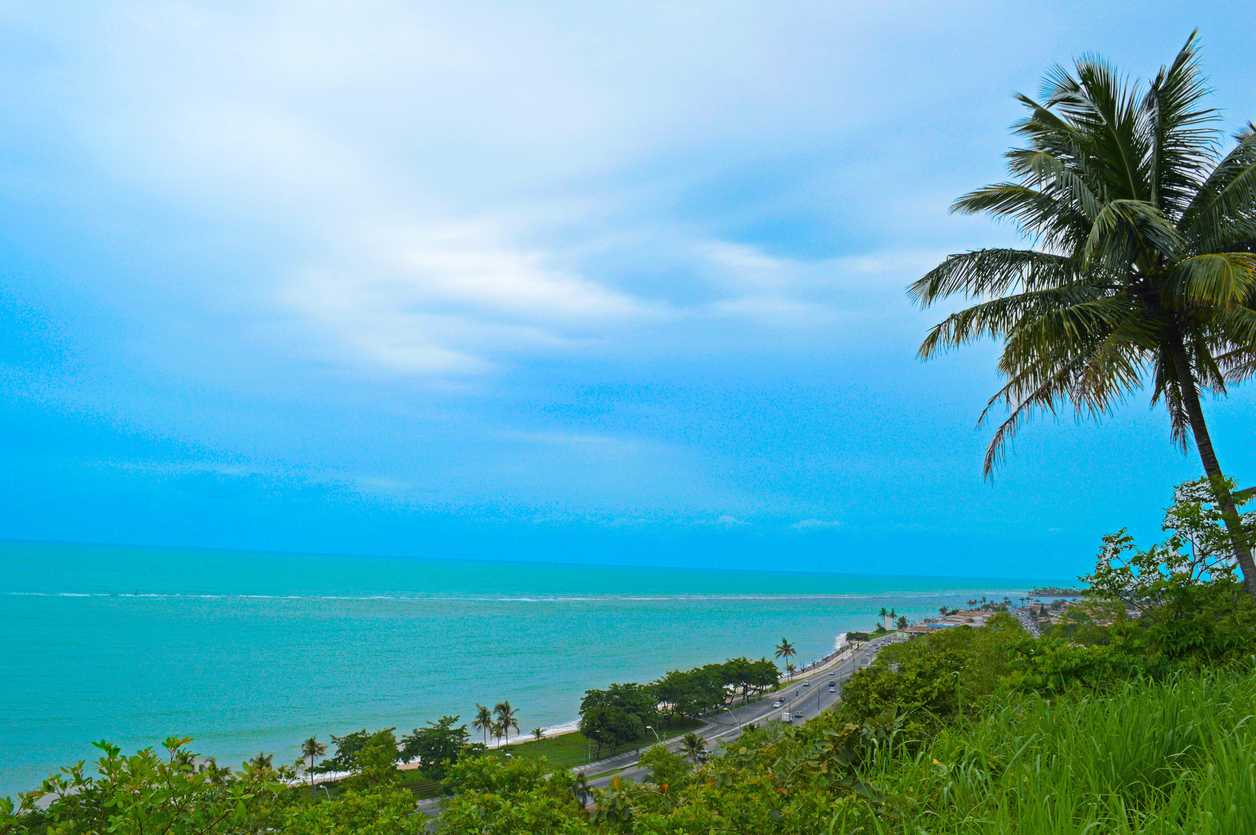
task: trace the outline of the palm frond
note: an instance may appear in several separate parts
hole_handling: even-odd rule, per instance
[[[1141,108],[1151,156],[1148,162],[1150,181],[1150,201],[1171,217],[1181,217],[1202,182],[1201,172],[1215,159],[1217,130],[1212,126],[1217,119],[1216,110],[1201,106],[1201,101],[1209,92],[1198,63],[1197,32],[1192,32],[1170,66],[1161,69],[1143,98]]]
[[[1146,247],[1168,259],[1174,259],[1184,243],[1174,224],[1157,207],[1143,200],[1120,199],[1108,202],[1099,213],[1092,224],[1084,249],[1084,266],[1101,259],[1114,268],[1125,266],[1135,259],[1141,247]]]
[[[1036,149],[1015,149],[1008,153],[1010,171],[1026,179],[1024,183],[1064,202],[1088,220],[1093,221],[1101,209],[1102,199],[1092,191],[1085,177],[1067,162],[1055,154],[1045,150]]]
[[[1063,286],[1075,280],[1078,274],[1073,261],[1062,256],[1030,250],[995,248],[950,255],[939,265],[912,284],[907,292],[920,304],[927,307],[940,299],[959,294],[972,298],[1018,291],[1049,289]]]
[[[1256,291],[1256,254],[1241,252],[1204,253],[1183,259],[1176,264],[1173,274],[1175,295],[1187,303],[1224,309],[1241,304]]]
[[[958,311],[930,329],[917,352],[922,359],[927,359],[944,349],[956,347],[986,337],[996,337],[1012,330],[1022,321],[1095,298],[1100,291],[1087,284],[1081,283],[1051,289],[1035,290],[997,298]]]
[[[1091,225],[1089,218],[1057,196],[1014,182],[1004,182],[990,185],[961,196],[952,205],[952,211],[967,214],[986,213],[1011,219],[1024,234],[1049,246],[1071,252],[1083,241]]]
[[[1203,183],[1183,214],[1181,227],[1188,236],[1200,240],[1201,248],[1207,250],[1226,240],[1226,233],[1237,227],[1246,227],[1249,234],[1252,226],[1256,224],[1256,131],[1250,129],[1238,134],[1236,145],[1217,165]],[[1231,234],[1227,240],[1238,240]]]

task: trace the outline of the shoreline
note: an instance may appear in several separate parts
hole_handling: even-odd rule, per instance
[[[800,675],[831,658],[842,632],[872,627],[878,606],[894,606],[916,620],[943,606],[957,606],[982,592],[951,588],[826,595],[795,587],[780,594],[674,594],[661,603],[621,600],[655,595],[577,595],[596,604],[479,603],[454,594],[454,604],[432,599],[393,602],[356,598],[348,603],[322,602],[323,595],[287,595],[275,604],[234,594],[199,599],[135,596],[134,592],[85,597],[18,594],[0,599],[19,623],[62,623],[71,639],[49,655],[24,656],[21,629],[14,633],[16,651],[8,660],[19,702],[57,713],[55,724],[38,714],[11,733],[13,756],[0,766],[7,797],[32,788],[67,762],[86,760],[90,770],[99,754],[88,743],[101,737],[132,751],[158,746],[167,735],[191,736],[198,752],[234,769],[258,752],[273,752],[276,763],[295,760],[301,740],[313,735],[332,748],[328,735],[391,726],[406,732],[444,714],[474,715],[473,703],[509,699],[519,709],[523,731],[508,742],[489,739],[489,749],[529,742],[531,728],[541,726],[546,740],[575,732],[581,693],[619,680],[649,681],[668,671],[742,656],[771,657],[773,644],[785,634],[799,649]],[[59,671],[73,668],[89,676],[139,676],[146,687],[117,693],[98,711],[85,711],[75,686],[63,688]],[[604,651],[596,647],[596,627],[613,622],[630,624],[625,642]],[[88,619],[114,637],[104,653],[78,626]],[[188,667],[182,647],[197,645],[208,627],[219,637]],[[430,628],[448,629],[442,650],[424,648],[420,637]],[[231,664],[242,651],[263,653],[271,662],[260,666]],[[153,677],[140,668],[170,664],[172,676]],[[538,672],[521,680],[517,665],[536,663]],[[985,594],[1020,596],[1021,589],[986,589]],[[504,653],[491,636],[513,634]],[[328,682],[293,688],[283,683],[314,680]],[[151,707],[164,705],[166,717],[151,718]],[[120,652],[123,645],[144,649],[140,654]],[[389,629],[367,629],[381,617]],[[333,688],[326,698],[316,694],[324,686]]]

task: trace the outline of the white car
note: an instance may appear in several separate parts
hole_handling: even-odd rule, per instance
[[[784,702],[778,699],[773,702],[772,707],[775,708],[779,708],[783,706]]]

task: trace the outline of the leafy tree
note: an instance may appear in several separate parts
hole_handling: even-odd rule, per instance
[[[301,755],[298,762],[306,764],[306,772],[309,778],[311,793],[315,794],[314,769],[317,761],[326,754],[326,746],[313,736],[303,741],[301,749]]]
[[[896,625],[899,630],[907,628],[909,624],[908,619],[904,616],[899,616]]]
[[[687,718],[694,718],[718,709],[725,703],[727,695],[720,665],[707,665],[693,669],[669,672],[654,684],[655,700],[664,704],[670,714]]]
[[[646,734],[646,726],[654,724],[658,718],[658,694],[653,686],[634,683],[616,683],[603,690],[587,690],[580,707],[580,731],[595,744],[599,755],[604,747],[616,748],[621,745],[641,739]]]
[[[1225,526],[1225,512],[1220,508],[1212,482],[1206,478],[1181,484],[1175,490],[1173,504],[1165,513],[1161,529],[1171,534],[1165,542],[1141,551],[1134,551],[1134,542],[1124,529],[1104,537],[1094,573],[1081,578],[1095,594],[1118,599],[1141,612],[1160,605],[1177,589],[1205,582],[1233,579],[1237,566],[1231,547],[1230,535]],[[1243,535],[1248,542],[1256,535],[1256,512],[1242,513],[1242,507],[1253,498],[1252,490],[1234,494]]]
[[[600,756],[605,746],[613,750],[619,746],[642,738],[645,733],[645,724],[640,717],[619,706],[604,704],[597,704],[582,709],[579,728],[581,733],[595,744],[596,751],[595,756]]]
[[[685,782],[692,768],[691,763],[682,756],[671,752],[664,745],[658,744],[652,746],[643,753],[639,761],[640,765],[647,770],[649,780],[665,791],[672,790]]]
[[[352,781],[357,785],[372,786],[392,785],[397,779],[398,744],[392,727],[370,734],[354,756],[354,762],[356,774]]]
[[[784,659],[788,665],[790,658],[796,655],[796,649],[787,639],[782,638],[780,642],[775,648],[775,657]]]
[[[1195,33],[1141,93],[1099,57],[1083,58],[1071,72],[1058,66],[1046,76],[1044,102],[1018,95],[1029,114],[1015,129],[1028,145],[1007,153],[1013,180],[988,186],[957,199],[954,210],[1011,219],[1037,249],[984,249],[951,256],[912,285],[909,292],[925,307],[958,294],[979,302],[951,315],[931,330],[919,348],[922,357],[988,337],[1003,339],[998,369],[1006,380],[982,413],[982,421],[999,405],[1011,410],[994,434],[983,464],[988,476],[1025,417],[1071,402],[1079,416],[1100,417],[1150,379],[1153,403],[1165,402],[1173,439],[1184,449],[1190,434],[1209,479],[1249,591],[1256,596],[1256,569],[1237,509],[1211,441],[1201,405],[1200,391],[1225,393],[1227,385],[1256,374],[1256,130],[1247,129],[1228,153],[1219,158],[1215,112],[1204,104],[1208,89],[1199,69]]]
[[[341,736],[331,735],[332,743],[335,747],[335,753],[324,761],[316,770],[327,772],[352,772],[358,768],[358,755],[372,734],[366,730],[361,729]]]
[[[743,657],[728,660],[718,667],[722,675],[724,684],[741,694],[743,702],[748,701],[751,696],[760,694],[779,683],[780,673],[775,664],[765,659],[753,661]]]
[[[82,761],[46,779],[38,790],[21,795],[21,813],[16,831],[81,833],[98,832],[258,832],[278,828],[291,792],[284,781],[291,774],[288,769],[248,768],[238,775],[211,762],[199,764],[186,748],[187,738],[167,739],[168,758],[164,760],[149,747],[127,757],[117,746],[102,741],[93,744],[103,755],[95,762],[95,775],[89,774]],[[0,832],[6,823],[0,818]]]
[[[447,768],[456,762],[469,741],[469,734],[465,725],[458,725],[459,715],[446,715],[422,728],[417,728],[401,739],[401,755],[408,760],[419,758],[421,771],[435,778],[442,777]]]
[[[494,721],[492,711],[485,705],[477,704],[477,710],[475,718],[472,723],[473,727],[483,732],[484,738],[484,744],[487,745],[489,735],[494,729]]]
[[[579,833],[594,831],[587,824],[587,817],[576,779],[566,770],[551,770],[543,762],[521,757],[505,760],[495,757],[462,758],[451,770],[444,783],[453,796],[444,805],[436,824],[436,831],[442,833]]]
[[[509,701],[502,701],[495,706],[494,711],[497,720],[496,725],[499,738],[504,735],[507,743],[509,742],[509,733],[512,728],[516,731],[520,731],[516,711]]]

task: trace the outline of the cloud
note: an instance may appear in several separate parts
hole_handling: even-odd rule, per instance
[[[193,460],[187,461],[119,461],[96,461],[96,465],[126,472],[163,478],[199,476],[211,476],[230,479],[259,479],[293,481],[313,485],[347,488],[354,492],[378,498],[402,499],[413,491],[414,485],[405,480],[384,476],[309,470],[304,468],[246,463]]]
[[[856,109],[869,119],[890,104],[859,85],[816,84],[857,70],[912,77],[889,56],[830,48],[835,39],[884,33],[911,40],[890,12],[818,5],[792,16],[719,4],[650,11],[583,8],[558,17],[467,4],[453,10],[382,1],[357,14],[282,2],[262,12],[120,3],[98,8],[79,22],[12,12],[10,24],[60,57],[57,72],[32,75],[38,102],[59,102],[49,119],[72,136],[89,170],[175,217],[190,216],[247,255],[256,237],[260,262],[178,282],[184,318],[202,304],[248,310],[268,336],[266,348],[324,364],[396,376],[474,376],[524,364],[533,356],[587,356],[656,344],[667,350],[736,350],[727,330],[745,321],[766,329],[819,331],[851,313],[852,299],[838,297],[840,260],[793,258],[740,239],[736,229],[781,210],[770,202],[714,200],[705,193],[754,166],[764,146],[780,154],[833,142]],[[768,190],[770,199],[807,200],[812,180],[794,171]],[[136,315],[148,318],[160,284],[110,296],[132,299]],[[197,258],[187,230],[171,231],[181,260]],[[929,93],[913,83],[900,89],[895,109]]]
[[[793,523],[790,527],[795,530],[807,532],[816,531],[829,530],[840,527],[844,524],[839,520],[812,518],[806,518]]]

